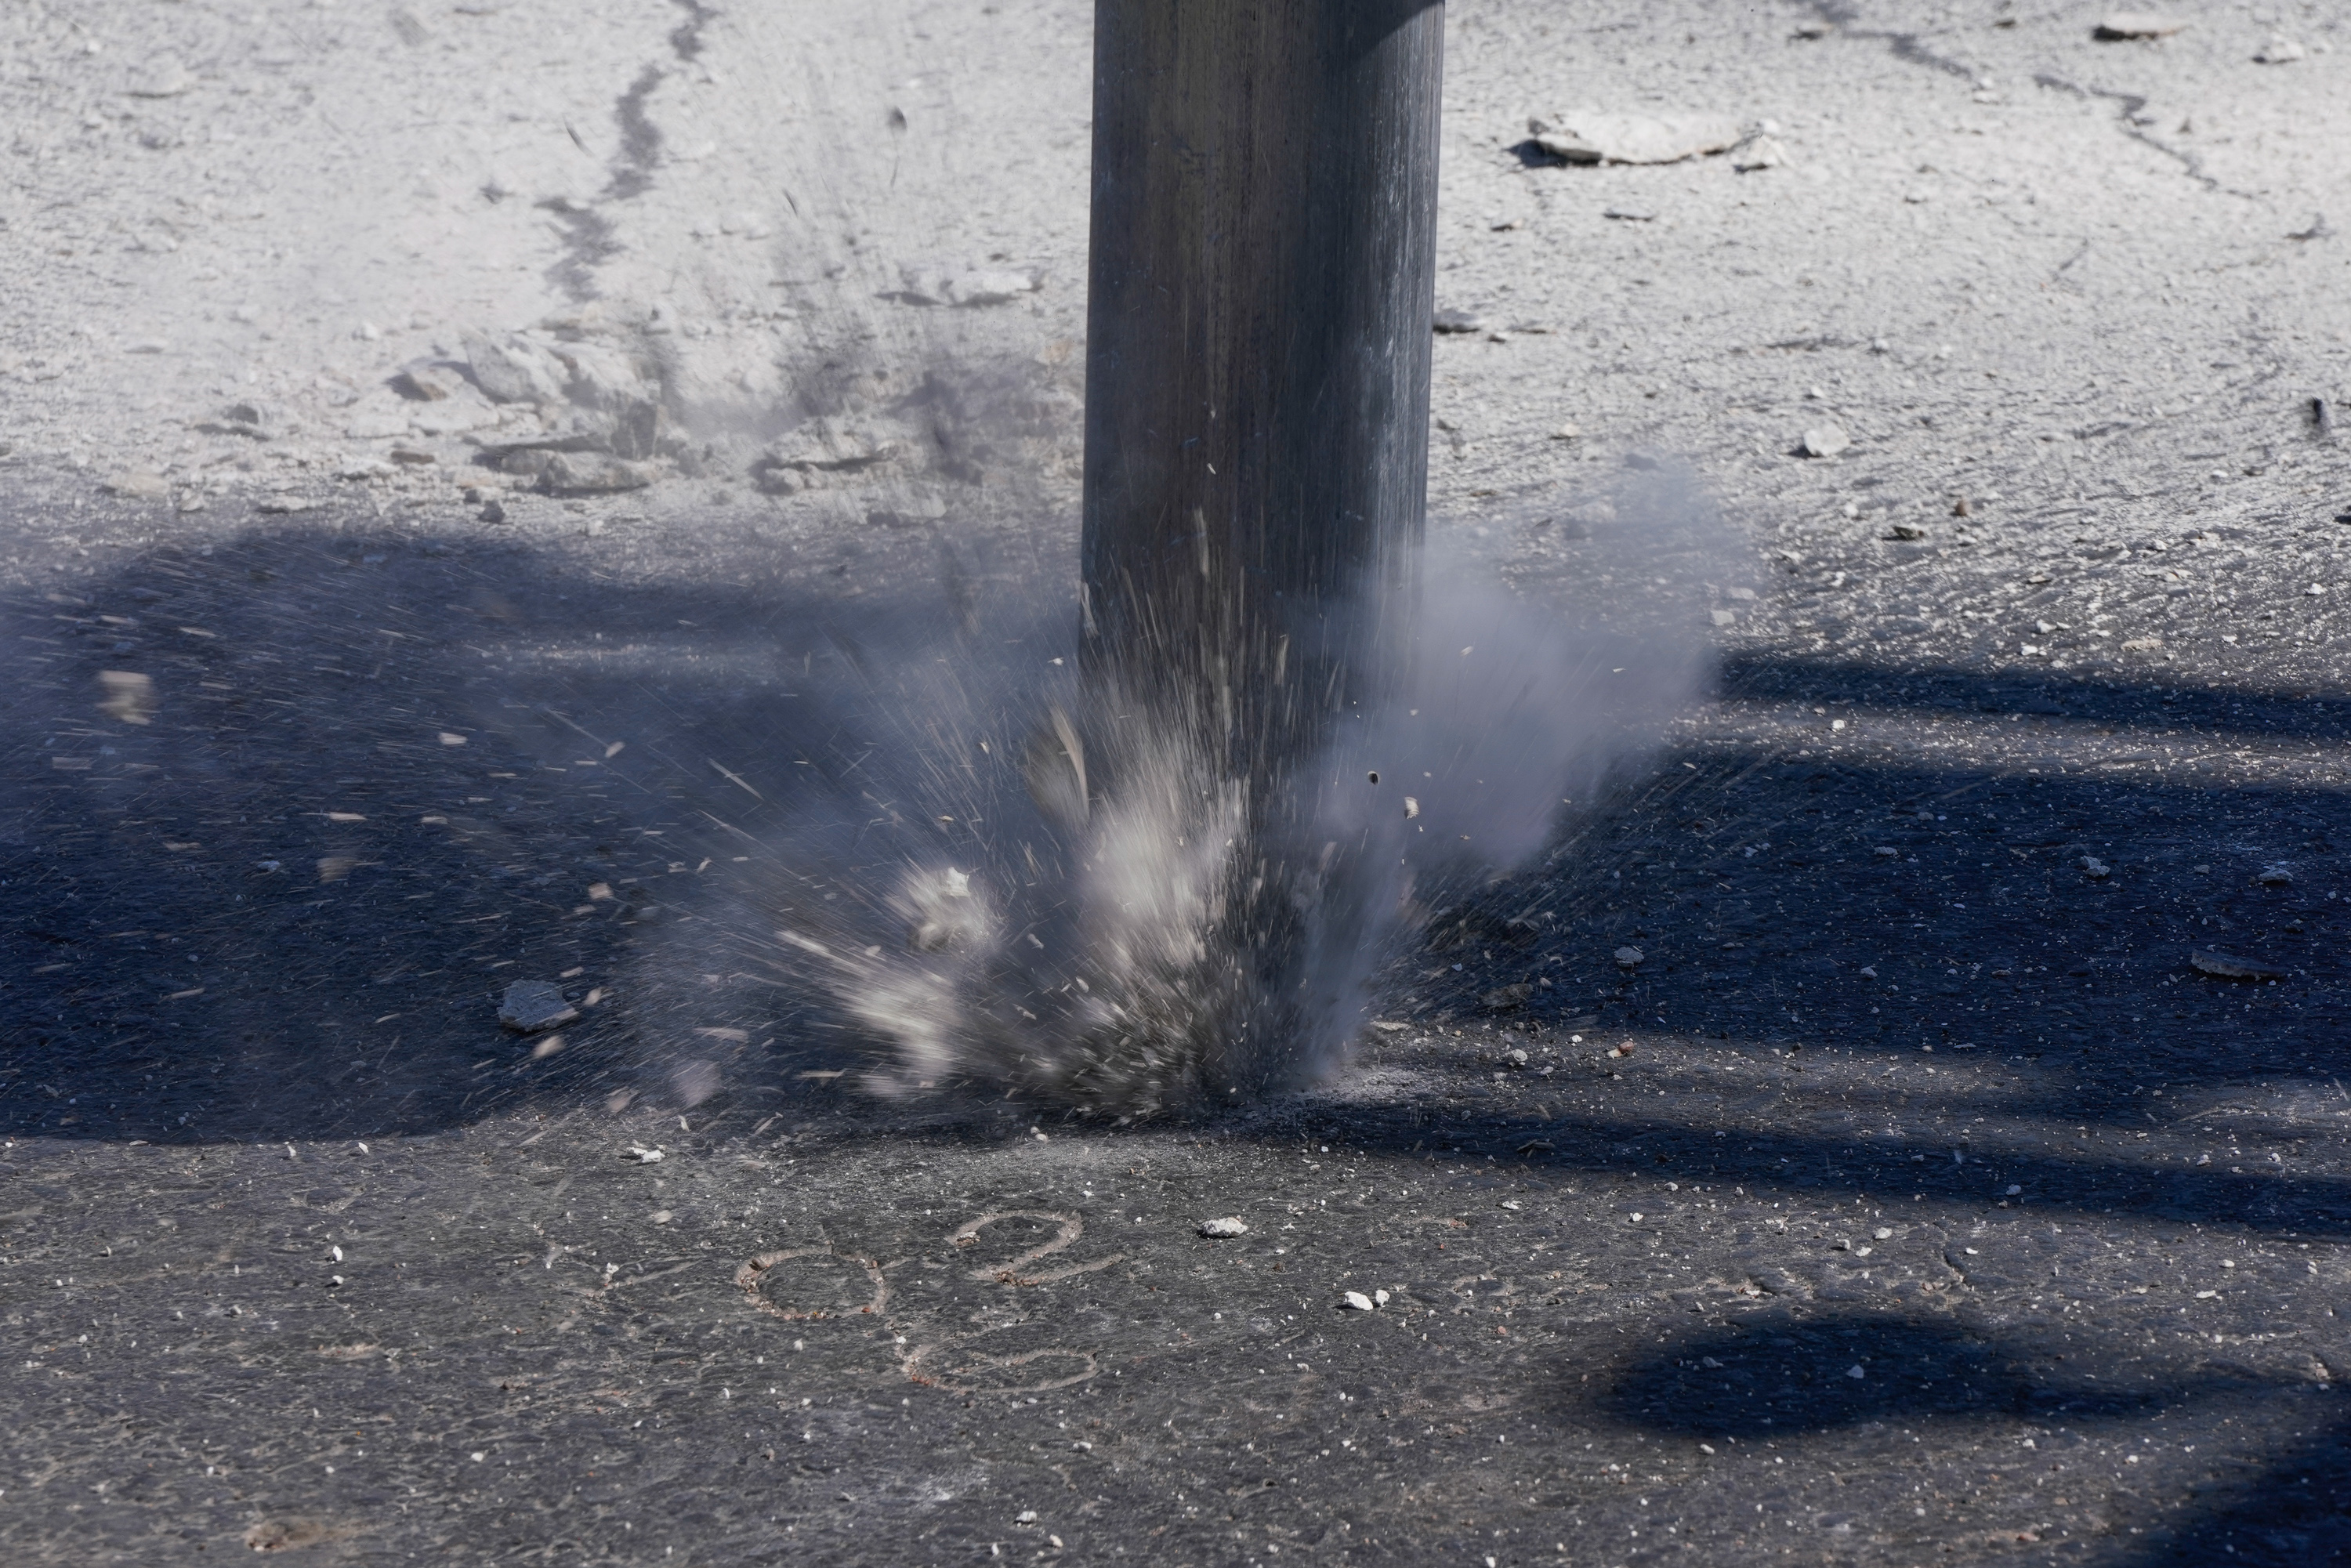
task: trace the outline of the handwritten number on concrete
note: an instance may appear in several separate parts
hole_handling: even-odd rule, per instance
[[[1123,1254],[1114,1254],[1097,1261],[1034,1273],[1023,1273],[1025,1267],[1072,1245],[1083,1235],[1083,1221],[1080,1216],[1051,1211],[1007,1211],[987,1213],[967,1223],[950,1238],[957,1248],[972,1247],[985,1228],[1001,1221],[1025,1219],[1056,1224],[1059,1233],[1050,1241],[1019,1254],[1002,1265],[985,1266],[969,1270],[967,1277],[1017,1286],[1033,1286],[1104,1269],[1123,1260]]]
[[[853,1314],[883,1316],[891,1295],[882,1267],[872,1259],[840,1252],[827,1246],[768,1252],[746,1262],[737,1270],[735,1281],[759,1310],[789,1321],[820,1320]],[[777,1267],[802,1260],[820,1259],[862,1270],[871,1291],[871,1299],[861,1303],[840,1270],[829,1266],[787,1270],[784,1274],[797,1288],[791,1297],[780,1301],[763,1286]],[[820,1304],[807,1299],[806,1292],[823,1293],[823,1284],[831,1284],[831,1301]],[[809,1279],[812,1272],[824,1282]]]
[[[864,1318],[890,1333],[903,1371],[910,1381],[957,1393],[1022,1394],[1068,1387],[1099,1375],[1095,1352],[1050,1343],[1057,1325],[1033,1319],[995,1291],[978,1313],[968,1312],[969,1299],[910,1305],[892,1291],[885,1270],[901,1266],[824,1245],[762,1253],[739,1266],[734,1281],[758,1311],[791,1322]],[[984,1213],[951,1232],[946,1240],[967,1263],[992,1227],[1022,1223],[1051,1228],[1050,1237],[1003,1261],[966,1268],[961,1276],[1013,1293],[1108,1269],[1123,1260],[1123,1254],[1040,1269],[1035,1266],[1071,1249],[1084,1237],[1083,1218],[1074,1213],[1012,1209]],[[1015,1320],[948,1332],[948,1312],[964,1322],[982,1322],[1008,1310],[1023,1314]]]

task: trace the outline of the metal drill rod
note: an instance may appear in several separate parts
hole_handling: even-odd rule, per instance
[[[1098,0],[1082,567],[1092,661],[1198,719],[1234,768],[1256,773],[1374,679],[1385,603],[1402,601],[1424,523],[1443,9],[1425,0]],[[1330,612],[1360,596],[1371,609],[1338,632]]]
[[[1427,0],[1098,0],[1082,554],[1086,664],[1097,690],[1194,758],[1202,788],[1239,788],[1248,801],[1222,929],[1210,936],[1219,960],[1202,1084],[1215,1094],[1282,1087],[1327,1059],[1346,1020],[1338,973],[1354,962],[1386,883],[1364,852],[1307,833],[1326,780],[1303,776],[1352,716],[1359,718],[1400,668],[1425,518],[1443,9]],[[1096,777],[1115,791],[1122,751],[1113,743]]]

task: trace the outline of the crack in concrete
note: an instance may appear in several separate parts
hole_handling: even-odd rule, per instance
[[[2037,87],[2062,91],[2082,99],[2112,100],[2121,105],[2117,123],[2126,136],[2179,162],[2185,173],[2210,190],[2251,200],[2253,193],[2225,186],[2204,172],[2200,156],[2177,148],[2147,132],[2136,123],[2137,117],[2149,100],[2146,96],[2083,86],[2050,72],[2037,72],[2032,78]]]
[[[2037,72],[2031,78],[2036,86],[2082,98],[2109,99],[2121,105],[2118,123],[2127,136],[2179,162],[2186,173],[2210,190],[2251,200],[2252,193],[2228,187],[2203,172],[2201,156],[2168,144],[2141,129],[2135,120],[2150,99],[2142,95],[2085,87],[2050,72]],[[1833,0],[1823,0],[1813,8],[1820,16],[1836,26],[1837,36],[1886,43],[1896,59],[1974,81],[1980,80],[1983,74],[1961,61],[1927,47],[1920,34],[1852,27],[1860,15],[1857,7]]]
[[[1873,29],[1855,29],[1852,25],[1861,19],[1858,7],[1831,0],[1825,0],[1813,7],[1819,16],[1835,26],[1838,36],[1886,43],[1897,59],[1975,81],[1982,73],[1960,61],[1929,49],[1921,40],[1921,34]]]
[[[663,134],[647,111],[649,99],[667,75],[667,65],[658,61],[645,65],[615,102],[613,115],[621,132],[622,145],[608,164],[607,183],[595,200],[598,204],[631,201],[652,188],[664,144]],[[622,249],[613,221],[593,207],[580,205],[566,198],[554,198],[538,204],[553,214],[565,233],[564,255],[549,269],[549,279],[570,299],[583,303],[597,297],[596,271]],[[666,37],[675,60],[688,63],[700,57],[703,29],[720,14],[700,0],[673,0],[687,16]]]

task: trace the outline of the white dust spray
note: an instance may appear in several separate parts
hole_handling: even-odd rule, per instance
[[[1711,651],[1683,584],[1712,550],[1688,507],[1653,505],[1602,549],[1581,609],[1519,594],[1431,559],[1394,700],[1343,727],[1313,762],[1293,772],[1281,842],[1249,841],[1249,782],[1222,773],[1191,746],[1137,719],[1118,694],[1080,680],[1073,599],[1040,607],[1041,589],[1006,582],[992,601],[959,572],[947,595],[955,612],[834,639],[832,659],[807,662],[800,699],[822,705],[827,746],[794,761],[802,787],[768,862],[783,868],[760,898],[722,918],[738,963],[832,1015],[871,1054],[866,1087],[897,1096],[978,1088],[1122,1118],[1181,1111],[1309,1084],[1338,1070],[1377,1001],[1376,977],[1413,944],[1425,913],[1524,863],[1544,848],[1563,812],[1641,760],[1707,677]],[[1282,928],[1290,957],[1260,963],[1273,930]],[[1289,906],[1265,912],[1268,873]]]

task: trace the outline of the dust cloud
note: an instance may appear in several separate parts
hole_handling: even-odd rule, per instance
[[[1605,509],[1620,521],[1587,540],[1593,570],[1580,593],[1520,593],[1449,548],[1422,551],[1408,632],[1376,705],[1331,717],[1321,743],[1301,764],[1248,777],[1102,673],[1082,670],[1077,587],[1051,570],[991,572],[948,555],[933,601],[828,632],[794,676],[808,745],[783,768],[795,783],[736,890],[694,938],[702,958],[718,930],[734,972],[843,1033],[870,1064],[858,1082],[881,1095],[916,1097],[980,1091],[1119,1119],[1191,1112],[1321,1082],[1340,1070],[1431,913],[1528,863],[1609,781],[1640,767],[1669,723],[1708,684],[1712,660],[1700,578],[1722,557],[1717,521],[1684,481],[1660,479]],[[698,966],[656,947],[656,965]]]

